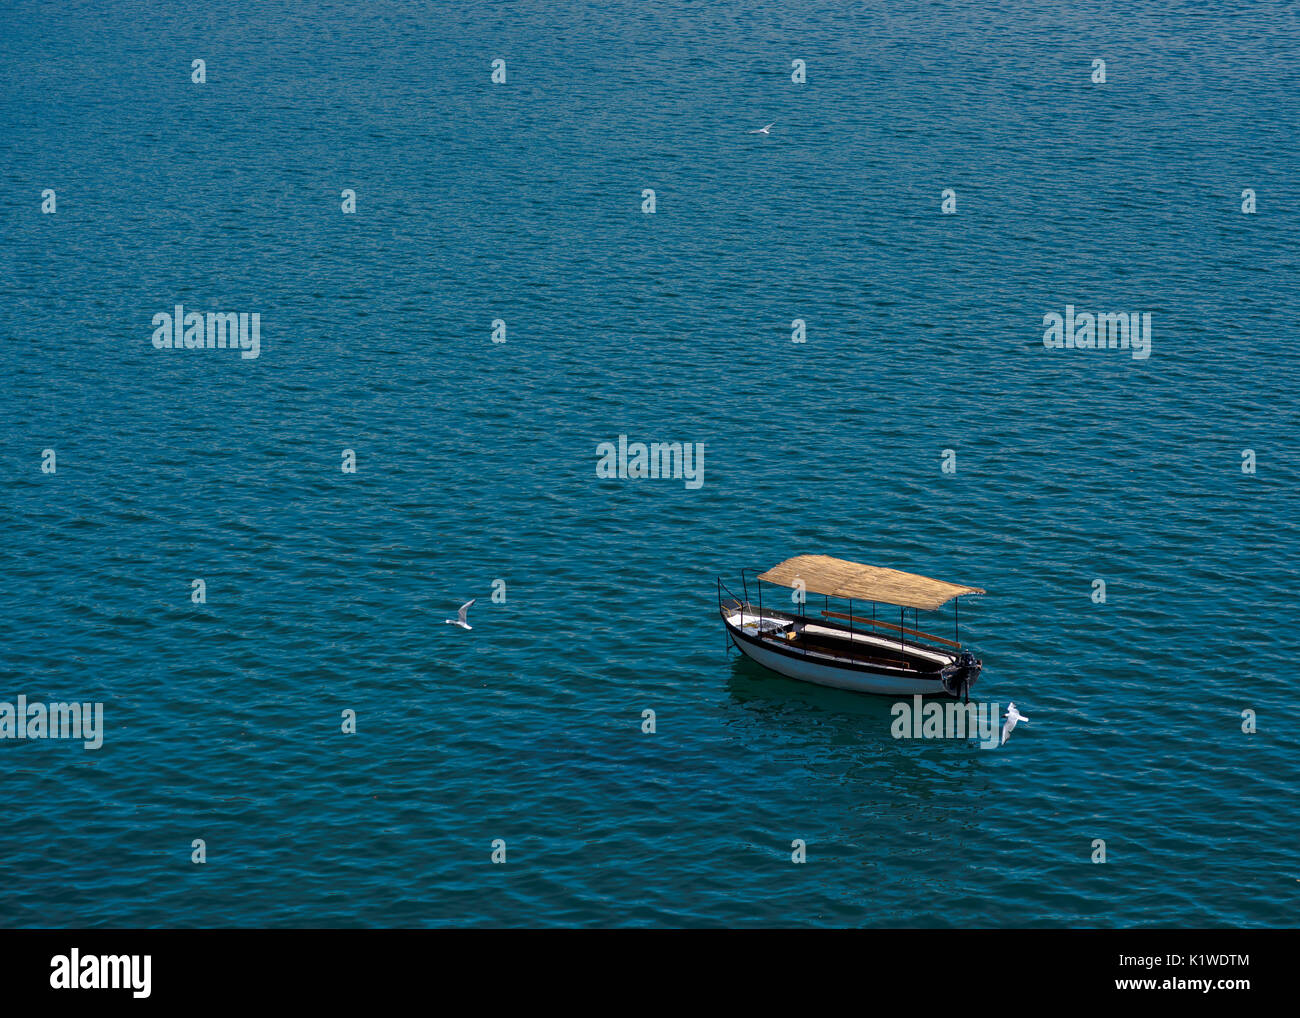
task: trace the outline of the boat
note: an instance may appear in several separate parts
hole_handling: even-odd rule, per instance
[[[969,691],[981,672],[982,662],[960,643],[957,606],[959,597],[985,594],[983,589],[821,555],[796,555],[755,576],[757,604],[750,601],[747,571],[741,570],[743,598],[738,598],[718,578],[718,608],[730,640],[747,657],[770,670],[790,678],[841,689],[891,696],[944,696],[969,700]],[[952,640],[919,631],[918,611],[934,612],[951,601],[954,605]],[[797,611],[773,610],[771,596],[763,606],[764,583],[792,590],[789,601]],[[881,605],[900,609],[898,625],[876,618]],[[808,595],[823,595],[822,610],[809,612]],[[831,598],[847,602],[847,612],[832,610]],[[913,626],[907,625],[910,608]]]

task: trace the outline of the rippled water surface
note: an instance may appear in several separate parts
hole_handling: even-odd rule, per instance
[[[968,926],[1294,925],[1300,889],[1296,820],[1297,305],[1299,17],[1289,4],[604,4],[301,4],[8,6],[0,17],[0,195],[4,249],[0,472],[8,528],[0,549],[0,699],[103,701],[105,744],[1,740],[0,924],[11,926],[621,925]],[[837,555],[986,587],[962,612],[963,633],[986,663],[976,693],[1029,715],[1004,749],[890,737],[890,701],[797,685],[726,653],[714,581],[806,551]],[[261,313],[261,356],[153,349],[151,319],[174,306]],[[1042,318],[1066,307],[1152,314],[1152,356],[1044,348]],[[704,482],[597,479],[596,445],[618,438],[705,443]],[[471,633],[441,621],[472,596]]]

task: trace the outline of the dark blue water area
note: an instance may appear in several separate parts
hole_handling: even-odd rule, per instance
[[[1294,5],[1261,3],[475,4],[10,4],[0,16],[0,209],[3,237],[0,483],[8,528],[0,549],[0,700],[103,702],[104,742],[0,739],[0,926],[1294,926],[1300,891],[1296,827],[1298,415],[1300,18]],[[803,552],[828,554],[984,587],[961,611],[962,636],[985,663],[975,694],[1029,716],[1003,748],[891,736],[892,700],[800,685],[727,652],[715,583]],[[154,315],[184,308],[260,314],[260,355],[153,348]],[[1151,353],[1046,348],[1044,317],[1067,309],[1151,314]],[[703,443],[703,481],[597,477],[598,445],[634,441]],[[472,596],[471,632],[442,623]],[[922,621],[949,633],[951,608]]]

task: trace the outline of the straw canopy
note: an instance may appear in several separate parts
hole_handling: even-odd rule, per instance
[[[822,555],[800,555],[789,559],[759,575],[758,579],[787,587],[795,587],[800,580],[808,592],[848,599],[857,599],[925,610],[935,610],[959,595],[986,593],[983,589],[950,583],[892,569],[865,565]]]

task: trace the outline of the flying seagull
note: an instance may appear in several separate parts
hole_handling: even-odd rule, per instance
[[[472,628],[467,622],[467,617],[468,609],[475,603],[476,599],[472,599],[460,607],[458,611],[458,617],[455,619],[445,619],[444,623],[457,625],[466,630],[471,630]]]
[[[760,134],[766,136],[770,136],[770,130],[775,124],[770,123],[759,129],[753,130],[747,133],[754,134]]]
[[[1028,723],[1029,719],[1020,713],[1013,702],[1009,703],[1007,711],[1005,715],[1006,719],[1002,732],[1001,743],[1005,744],[1009,736],[1020,720]]]

